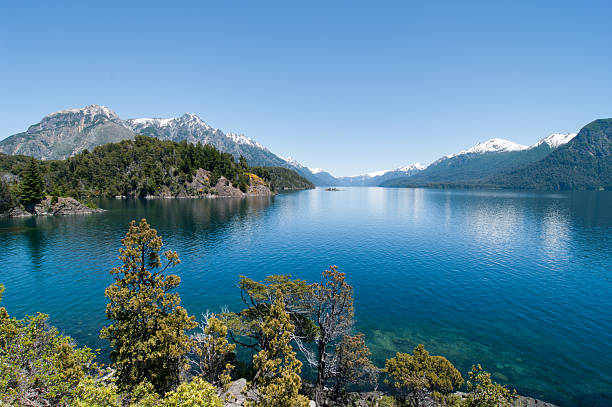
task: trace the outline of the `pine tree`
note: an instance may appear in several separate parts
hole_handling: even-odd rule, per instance
[[[111,270],[116,281],[106,289],[105,294],[111,300],[106,309],[107,319],[114,322],[101,330],[101,337],[109,339],[112,347],[111,356],[112,364],[117,372],[117,383],[121,391],[130,391],[145,380],[152,384],[158,393],[163,394],[175,388],[179,382],[179,372],[186,364],[186,355],[193,345],[185,331],[197,326],[193,317],[189,317],[185,309],[179,306],[180,302],[179,294],[169,292],[179,286],[180,278],[175,275],[165,275],[164,271],[180,262],[177,253],[172,251],[164,251],[165,264],[163,268],[159,252],[163,245],[162,240],[143,218],[138,225],[132,220],[128,232],[123,240],[119,258],[124,264]]]
[[[289,316],[285,311],[284,301],[281,292],[277,290],[276,299],[261,327],[264,345],[262,350],[253,357],[254,366],[257,372],[252,386],[256,391],[256,396],[245,403],[246,407],[308,407],[308,399],[304,396],[299,394],[301,383],[300,373],[302,364],[297,358],[290,344],[291,337],[294,327]]]
[[[194,350],[196,357],[194,363],[196,368],[203,377],[211,383],[215,385],[224,385],[229,383],[231,379],[230,374],[234,367],[232,364],[235,358],[235,353],[236,345],[230,343],[227,339],[228,329],[224,322],[217,318],[213,315],[207,314],[204,321],[200,326],[201,332],[192,336],[196,344]]]
[[[45,196],[45,189],[42,175],[36,162],[33,157],[29,163],[25,173],[24,178],[20,186],[20,197],[22,202],[27,205],[38,204]]]

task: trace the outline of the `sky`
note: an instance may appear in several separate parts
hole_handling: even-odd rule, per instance
[[[340,177],[419,162],[428,163],[496,136],[529,145],[554,132],[575,132],[590,121],[612,115],[612,1],[481,1],[361,2],[357,1],[259,2],[227,1],[204,2],[3,2],[0,6],[0,139],[22,131],[53,111],[93,104],[107,105],[123,119],[141,117],[171,117],[193,112],[215,128],[247,135],[280,156],[291,156],[307,166],[323,168]]]

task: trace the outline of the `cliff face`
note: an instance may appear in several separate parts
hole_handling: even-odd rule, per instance
[[[271,196],[274,194],[261,178],[253,174],[249,174],[250,180],[250,184],[245,192],[242,191],[230,181],[226,178],[222,176],[218,179],[215,185],[211,185],[211,172],[200,168],[196,172],[191,182],[186,182],[178,193],[172,192],[166,188],[155,194],[147,195],[146,199],[165,198],[214,198],[218,197],[235,198],[243,198],[249,196]]]

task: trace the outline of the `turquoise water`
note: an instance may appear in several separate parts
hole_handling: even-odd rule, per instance
[[[612,406],[612,194],[608,192],[558,193],[535,193],[492,191],[453,191],[414,189],[350,188],[331,193],[320,189],[281,195],[273,198],[200,200],[100,201],[100,206],[110,210],[104,214],[30,219],[0,220],[0,280],[7,288],[2,304],[12,315],[21,316],[39,311],[50,314],[52,323],[82,344],[107,350],[107,343],[98,339],[99,328],[105,323],[104,289],[112,280],[107,271],[117,263],[117,250],[130,220],[146,217],[164,238],[165,246],[178,252],[183,263],[174,270],[183,279],[179,290],[185,306],[193,316],[225,306],[240,309],[238,275],[261,279],[270,274],[287,273],[312,281],[329,265],[338,265],[355,289],[357,329],[364,332],[379,367],[397,351],[409,351],[420,342],[433,353],[447,356],[464,374],[478,361],[498,380],[516,387],[519,392],[565,406]]]

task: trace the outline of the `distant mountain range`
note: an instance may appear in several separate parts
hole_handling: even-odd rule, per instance
[[[180,117],[172,118],[142,118],[123,120],[113,111],[107,107],[96,105],[90,105],[83,108],[63,110],[49,114],[38,123],[31,126],[24,132],[10,136],[0,142],[0,152],[13,155],[20,154],[46,160],[63,159],[86,150],[90,150],[99,145],[133,138],[137,134],[175,141],[186,141],[192,143],[210,144],[222,151],[232,153],[236,159],[241,155],[245,157],[250,166],[279,166],[294,170],[318,186],[337,185],[376,185],[372,178],[383,180],[386,178],[370,177],[364,176],[363,180],[358,182],[357,177],[346,177],[346,180],[355,178],[354,182],[346,181],[344,177],[338,179],[322,171],[313,171],[290,158],[282,158],[248,137],[230,132],[226,133],[210,126],[194,114],[186,113]],[[412,174],[412,170],[405,171],[397,170],[395,172],[403,176]]]
[[[506,140],[494,138],[457,153],[444,156],[427,166],[417,163],[386,171],[377,171],[350,177],[336,177],[320,168],[308,168],[292,158],[281,157],[248,137],[213,128],[193,114],[188,113],[176,118],[144,118],[123,120],[107,107],[91,105],[80,109],[63,110],[47,115],[38,123],[29,127],[25,132],[16,134],[0,141],[0,153],[28,155],[43,159],[62,159],[102,144],[133,138],[137,134],[168,140],[210,144],[222,151],[231,153],[237,158],[242,154],[251,166],[274,166],[292,169],[318,186],[370,186],[403,187],[411,186],[539,188],[548,189],[578,189],[608,187],[611,183],[609,174],[611,119],[598,120],[584,127],[578,134],[553,134],[528,147]]]

